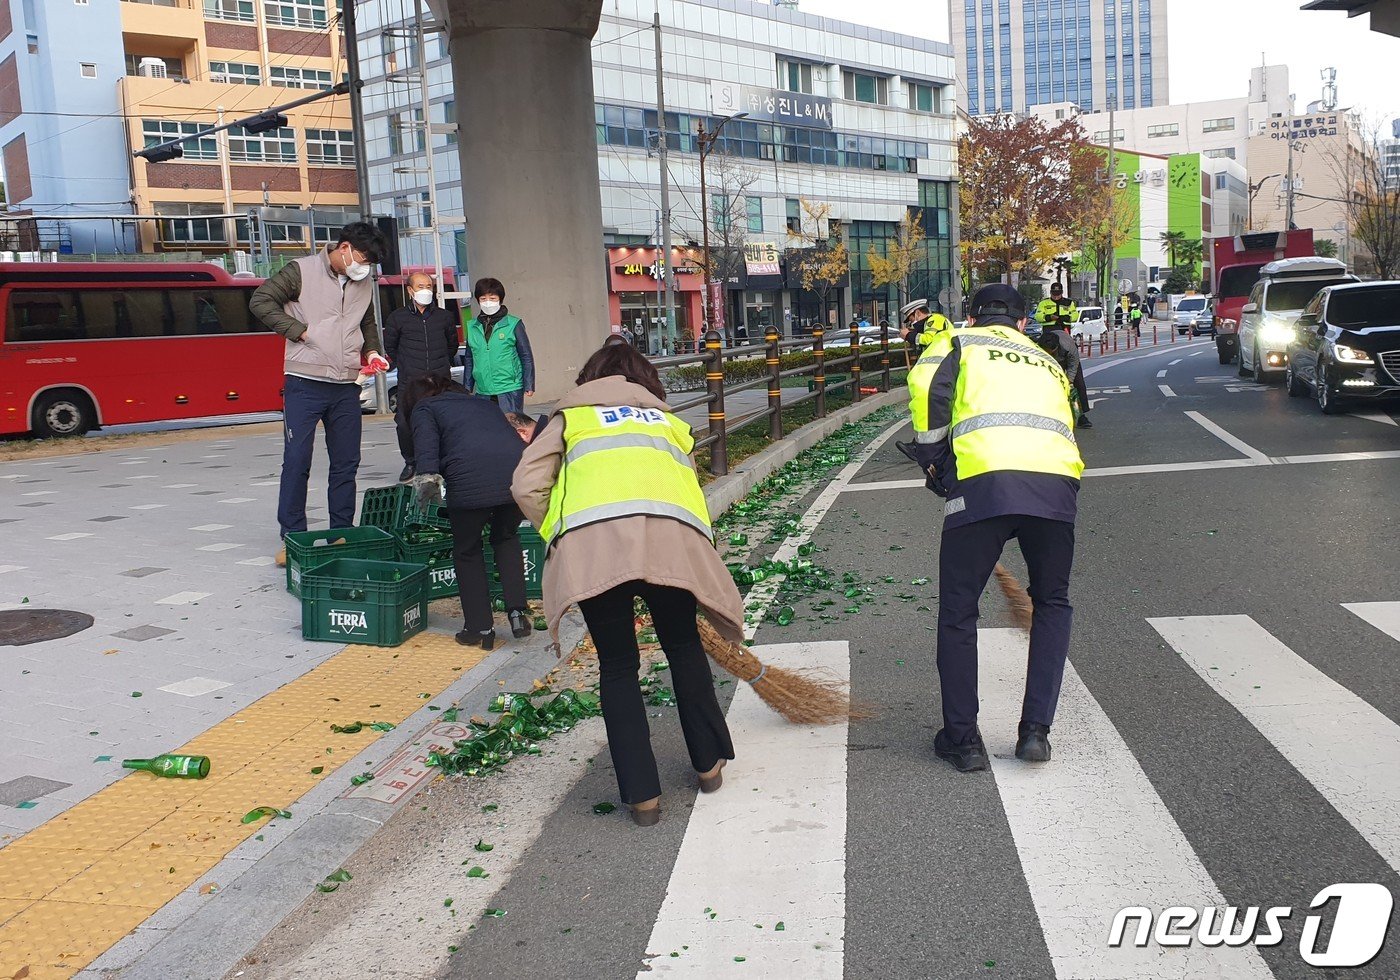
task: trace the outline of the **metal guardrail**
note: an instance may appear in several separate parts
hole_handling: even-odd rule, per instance
[[[728,473],[727,433],[767,415],[769,437],[775,440],[783,437],[782,410],[813,400],[817,419],[827,416],[827,394],[849,388],[854,402],[860,402],[865,395],[890,391],[891,371],[889,325],[883,324],[877,351],[861,351],[858,327],[849,329],[850,345],[837,348],[848,353],[828,358],[824,329],[815,327],[810,337],[782,340],[774,328],[767,329],[763,343],[724,348],[722,335],[714,329],[704,334],[702,352],[649,359],[658,370],[696,365],[705,365],[706,392],[684,400],[668,401],[673,413],[703,406],[708,406],[709,434],[695,442],[696,449],[710,447],[710,472],[717,477]],[[766,385],[767,408],[737,419],[728,418],[725,408],[726,396]],[[724,370],[726,362],[759,356],[763,355],[767,371],[757,378],[726,386]],[[783,352],[811,348],[814,363],[782,370],[781,361]],[[812,382],[807,392],[784,399],[782,383],[786,378],[809,376]],[[828,370],[843,371],[848,375],[844,380],[828,384]],[[868,365],[876,378],[875,386],[861,385]]]

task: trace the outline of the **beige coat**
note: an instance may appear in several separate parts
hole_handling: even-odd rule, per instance
[[[543,572],[543,605],[551,632],[557,640],[560,621],[571,605],[628,581],[640,579],[650,583],[690,590],[718,633],[735,642],[743,640],[743,600],[714,546],[696,529],[670,518],[639,515],[585,525],[560,536],[548,553]],[[590,405],[635,407],[669,410],[667,404],[640,386],[613,375],[579,386],[559,401],[546,428],[528,446],[514,474],[511,491],[526,518],[538,529],[545,517],[565,448],[563,409]]]

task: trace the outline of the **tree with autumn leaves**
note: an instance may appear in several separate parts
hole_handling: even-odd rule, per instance
[[[971,119],[958,147],[961,250],[965,292],[970,295],[978,284],[1041,275],[1056,256],[1079,250],[1090,227],[1098,227],[1105,241],[1120,222],[1121,206],[1113,204],[1099,176],[1104,166],[1102,155],[1090,145],[1077,121],[1070,119],[1051,126],[1036,117],[995,116]]]

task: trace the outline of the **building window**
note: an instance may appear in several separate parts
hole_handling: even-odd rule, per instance
[[[449,98],[442,103],[443,115],[443,121],[446,125],[456,127],[458,123],[455,108],[455,98]],[[447,145],[455,145],[458,141],[458,129],[453,129],[445,134]]]
[[[1107,143],[1110,139],[1109,131],[1105,130],[1095,132],[1092,139],[1093,143]],[[1125,136],[1125,131],[1121,129],[1114,129],[1112,138],[1114,142],[1120,142],[1124,140]]]
[[[801,233],[801,207],[799,199],[786,199],[785,205],[786,209],[786,227],[788,232],[795,235]]]
[[[907,85],[908,105],[911,110],[925,112],[942,112],[938,90],[930,84],[910,82]]]
[[[1174,137],[1179,135],[1179,124],[1172,123],[1153,126],[1149,126],[1147,130],[1147,136],[1150,138],[1167,137]]]
[[[254,0],[203,0],[204,13],[206,18],[249,23],[255,22]]]
[[[233,126],[228,131],[228,141],[230,160],[237,163],[294,163],[297,159],[294,129],[284,127],[260,133],[248,133],[242,126]]]
[[[153,205],[155,214],[172,217],[157,222],[159,238],[162,244],[227,244],[224,220],[216,216],[222,214],[222,206],[217,204],[171,203],[157,203]]]
[[[404,113],[394,113],[388,118],[390,150],[391,155],[398,155],[408,152],[421,152],[425,149],[424,133],[422,125],[422,108],[414,108],[411,122],[405,121]],[[405,139],[405,132],[411,132],[411,139]],[[407,149],[412,145],[412,150]]]
[[[843,71],[844,95],[847,100],[880,105],[888,105],[888,78],[847,70]]]
[[[256,85],[261,85],[261,74],[259,65],[246,63],[210,61],[209,82],[224,82],[233,84]]]
[[[1235,117],[1223,117],[1219,118],[1205,120],[1202,124],[1202,132],[1206,133],[1222,131],[1230,131],[1235,129],[1236,122]]]
[[[778,87],[787,91],[809,94],[813,94],[813,65],[779,58],[777,59]]]
[[[80,63],[80,77],[88,79],[95,79],[99,76],[96,63]]]
[[[752,233],[763,233],[763,213],[761,197],[753,196],[746,196],[745,202],[746,206],[747,230]]]
[[[1235,149],[1231,147],[1229,148],[1219,148],[1202,151],[1202,156],[1213,159],[1225,158],[1230,159],[1235,159]]]
[[[325,129],[310,129],[306,129],[306,150],[308,163],[313,165],[334,166],[354,166],[355,160],[353,134],[351,130]]]
[[[165,72],[164,76],[155,75],[151,77],[164,77],[174,80],[184,80],[184,62],[178,58],[164,58],[157,56],[137,54],[127,54],[125,58],[125,66],[126,74],[130,76],[139,76],[143,74],[140,69],[143,61],[157,60],[164,64]]]
[[[331,72],[327,70],[274,66],[270,66],[270,84],[283,87],[328,90],[333,87]]]
[[[728,205],[728,197],[723,194],[711,194],[711,219],[714,229],[718,232],[727,232],[731,225],[731,215]]]
[[[277,0],[277,2],[265,2],[264,13],[267,23],[275,25],[323,30],[327,27],[328,21],[326,0]]]
[[[145,147],[149,148],[182,137],[192,136],[207,128],[205,124],[190,122],[181,122],[162,120],[142,119],[142,133]],[[217,161],[219,157],[217,139],[211,135],[195,140],[189,140],[182,144],[185,160],[200,160]]]

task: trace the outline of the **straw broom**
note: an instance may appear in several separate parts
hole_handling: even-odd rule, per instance
[[[790,722],[802,725],[823,725],[868,717],[868,712],[852,705],[846,685],[834,679],[822,677],[820,671],[807,670],[799,671],[763,664],[746,646],[723,639],[709,622],[702,619],[697,624],[705,652],[728,673],[749,683],[763,701]]]
[[[998,562],[994,571],[997,581],[1007,603],[1009,612],[1016,627],[1029,633],[1032,621],[1033,605],[1026,591],[1013,574]]]

